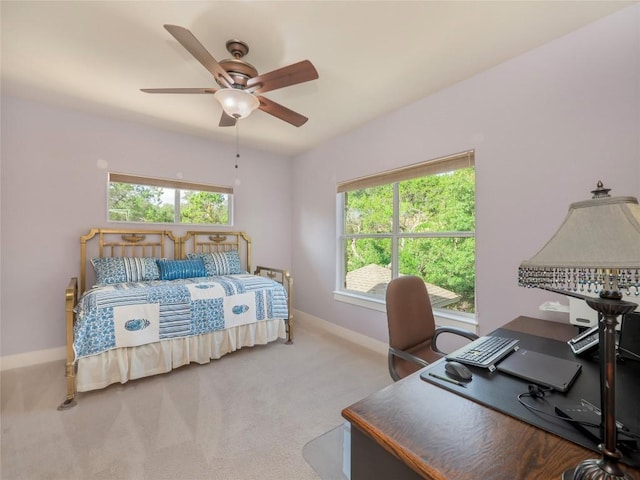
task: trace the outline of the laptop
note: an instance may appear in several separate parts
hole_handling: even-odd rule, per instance
[[[535,384],[548,387],[560,392],[566,392],[575,380],[581,370],[581,364],[577,362],[563,359],[540,353],[523,349],[519,349],[504,359],[496,365],[498,371],[520,378]]]

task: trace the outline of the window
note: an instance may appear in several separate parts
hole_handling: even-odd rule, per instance
[[[475,184],[474,151],[462,153],[371,176],[340,183],[337,188],[339,205],[342,217],[339,221],[339,281],[338,292],[384,300],[387,284],[391,279],[401,275],[418,275],[426,282],[434,309],[446,309],[471,314],[475,313]]]
[[[110,173],[108,187],[108,221],[185,224],[232,225],[232,208],[233,188],[174,180],[161,179],[114,173]]]

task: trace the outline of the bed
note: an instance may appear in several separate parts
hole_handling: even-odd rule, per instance
[[[251,274],[251,239],[243,232],[189,231],[180,237],[167,230],[92,229],[80,238],[80,276],[71,278],[65,292],[65,310],[67,351],[66,368],[67,396],[58,409],[66,409],[76,405],[76,393],[104,388],[109,385],[168,372],[189,363],[208,363],[240,348],[269,343],[281,339],[289,344],[293,342],[292,291],[293,280],[286,270],[258,265]]]

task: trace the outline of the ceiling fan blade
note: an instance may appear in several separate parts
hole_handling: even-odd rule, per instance
[[[262,96],[258,96],[260,103],[259,109],[297,127],[301,126],[307,122],[308,118]]]
[[[305,60],[252,78],[247,81],[247,89],[255,93],[262,93],[305,82],[319,78],[318,72],[309,60]]]
[[[214,76],[214,78],[229,86],[233,85],[234,81],[190,31],[186,28],[174,25],[165,24],[164,28],[188,51]]]
[[[140,90],[143,92],[148,93],[164,93],[187,94],[194,94],[215,93],[217,90],[213,88],[148,88]]]
[[[224,127],[235,126],[236,122],[235,118],[227,114],[223,110],[222,115],[219,124],[220,127]]]

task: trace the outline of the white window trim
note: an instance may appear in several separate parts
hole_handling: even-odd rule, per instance
[[[434,315],[437,326],[451,326],[460,328],[477,333],[478,331],[478,323],[475,315],[463,312],[443,309],[433,309]],[[334,300],[356,306],[386,313],[386,304],[384,300],[360,294],[342,291],[333,291]]]
[[[342,238],[344,234],[344,223],[343,218],[344,206],[344,191],[348,190],[348,185],[363,181],[365,186],[386,173],[382,173],[351,181],[339,182],[336,206],[336,271],[335,284],[337,289],[333,291],[334,300],[345,303],[382,312],[386,313],[386,303],[383,299],[340,289],[340,285],[345,275],[345,265],[342,259],[344,255],[344,248]],[[478,333],[477,309],[475,313],[460,312],[452,310],[433,308],[436,323],[440,326],[454,326]],[[440,159],[444,161],[454,158],[463,159],[466,155],[469,159],[472,153],[475,157],[475,152],[472,150]],[[406,168],[396,169],[400,176],[403,176],[415,166],[410,166]],[[394,222],[397,222],[397,207],[394,202]],[[393,279],[398,275],[398,271],[392,271]],[[395,263],[393,270],[398,270]],[[471,164],[475,165],[475,158]],[[469,235],[475,238],[475,234]],[[442,163],[438,161],[436,164]]]

